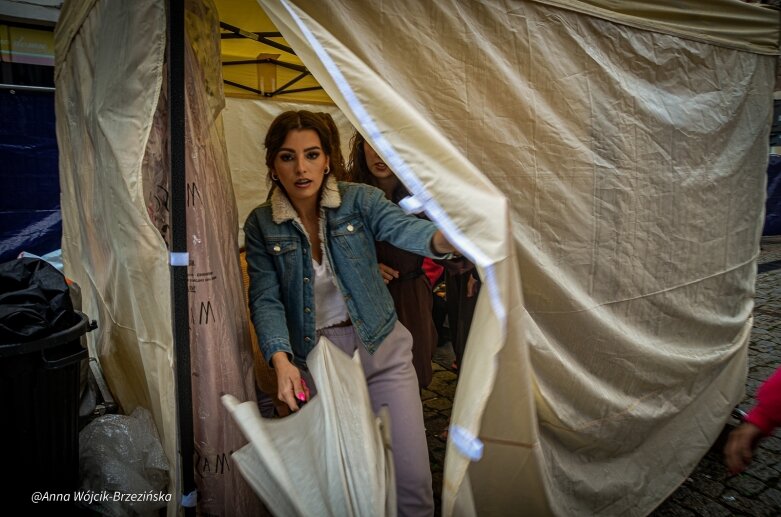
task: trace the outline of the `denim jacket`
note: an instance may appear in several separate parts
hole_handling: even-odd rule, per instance
[[[436,227],[432,222],[405,214],[397,205],[386,199],[382,191],[368,185],[339,182],[328,176],[321,195],[320,233],[323,249],[334,271],[335,280],[345,300],[349,315],[357,334],[369,353],[373,354],[392,329],[397,319],[392,299],[379,271],[375,251],[375,241],[385,241],[413,253],[434,258],[444,258],[432,251],[430,245]],[[265,359],[269,362],[274,352],[283,351],[291,355],[294,363],[304,367],[307,356],[316,343],[314,279],[310,240],[292,205],[284,193],[276,188],[270,200],[254,209],[245,222],[246,254],[250,281],[249,300],[251,315]]]

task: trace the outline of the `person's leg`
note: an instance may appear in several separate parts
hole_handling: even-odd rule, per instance
[[[442,346],[448,343],[450,339],[449,330],[445,325],[445,319],[447,315],[447,307],[445,299],[435,292],[432,292],[432,318],[434,322],[438,337],[437,346]]]
[[[388,406],[391,418],[391,435],[396,476],[398,511],[399,516],[432,516],[434,511],[432,481],[421,401],[419,396],[417,376],[412,364],[412,336],[399,322],[373,355],[369,355],[363,346],[359,344],[358,348],[366,377],[373,408],[376,414],[382,406]]]
[[[460,326],[460,319],[461,297],[462,299],[461,281],[462,275],[447,272],[446,277],[446,303],[448,324],[450,333],[450,339],[455,358],[452,367],[458,369],[463,351],[463,344],[459,330]]]

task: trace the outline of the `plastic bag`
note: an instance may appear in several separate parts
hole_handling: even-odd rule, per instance
[[[0,343],[18,343],[32,341],[70,328],[77,323],[79,318],[74,314],[68,286],[64,276],[55,267],[43,260],[35,258],[22,258],[0,264]]]
[[[83,429],[79,435],[80,489],[82,493],[109,494],[108,498],[94,497],[84,507],[99,513],[116,517],[136,515],[157,515],[157,510],[165,507],[170,496],[166,493],[169,465],[161,444],[150,411],[138,406],[130,415],[104,415],[94,420]],[[114,493],[128,494],[124,497],[114,497]]]

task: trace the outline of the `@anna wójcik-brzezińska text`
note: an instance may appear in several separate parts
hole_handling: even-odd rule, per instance
[[[166,492],[150,490],[145,492],[133,493],[126,493],[118,491],[94,491],[87,490],[83,491],[65,492],[43,492],[37,491],[32,494],[31,499],[31,503],[61,502],[79,502],[88,505],[99,502],[125,502],[129,503],[140,502],[170,502],[172,498],[171,494]]]

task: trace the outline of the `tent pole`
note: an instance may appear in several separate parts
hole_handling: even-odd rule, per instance
[[[278,88],[276,91],[272,92],[272,95],[277,95],[282,93],[286,93],[285,89],[299,81],[309,75],[310,75],[307,70],[284,85]]]
[[[243,30],[239,28],[221,21],[220,22],[220,28],[227,30],[242,37],[253,40],[283,51],[293,55],[296,55],[294,50],[290,47],[276,42],[260,35],[264,33],[255,33]]]
[[[185,132],[185,51],[184,0],[168,0],[168,64],[170,157],[171,231],[172,325],[175,354],[177,415],[179,431],[179,442],[182,470],[182,494],[177,494],[185,511],[185,515],[195,515],[195,504],[193,414],[190,353],[188,288],[188,267],[186,219]]]

